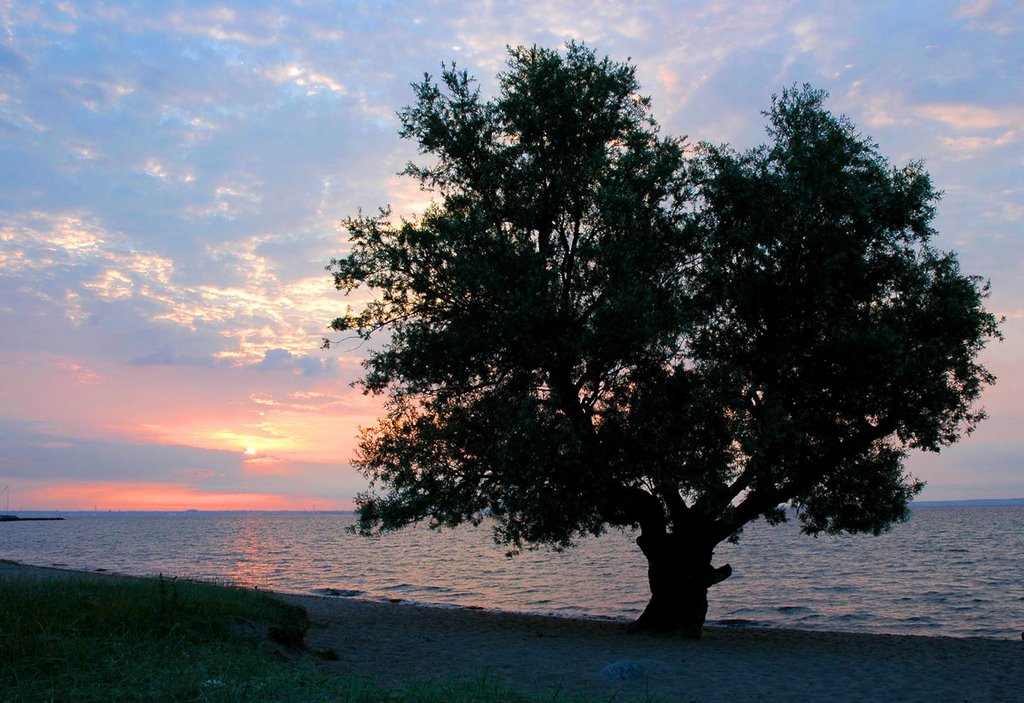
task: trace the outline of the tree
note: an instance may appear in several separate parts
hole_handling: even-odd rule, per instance
[[[331,327],[367,339],[381,331],[385,338],[366,360],[365,391],[386,396],[386,416],[361,435],[357,465],[372,484],[358,499],[359,529],[368,534],[428,519],[432,528],[490,520],[497,540],[515,550],[544,545],[560,548],[613,527],[639,529],[638,544],[648,561],[651,599],[636,627],[700,637],[710,587],[730,575],[730,566],[713,567],[714,549],[756,518],[785,521],[784,503],[795,508],[804,532],[881,532],[907,517],[907,503],[923,485],[905,473],[902,462],[910,449],[937,451],[970,431],[984,416],[971,405],[993,378],[976,357],[987,341],[999,336],[996,319],[982,307],[988,286],[959,272],[956,257],[930,246],[936,193],[920,163],[894,169],[849,121],[824,109],[826,94],[806,87],[785,90],[766,113],[771,144],[743,153],[705,143],[689,150],[681,139],[661,136],[631,66],[599,58],[584,46],[570,43],[562,53],[537,47],[512,49],[495,98],[484,101],[474,80],[453,65],[415,85],[415,103],[400,112],[402,137],[415,140],[428,161],[404,170],[437,198],[421,218],[393,223],[389,210],[345,220],[352,248],[328,266],[340,291],[372,290],[372,301],[334,320]]]

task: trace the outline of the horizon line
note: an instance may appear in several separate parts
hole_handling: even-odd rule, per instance
[[[126,509],[118,508],[96,509],[47,509],[34,508],[9,511],[13,513],[90,513],[94,514],[115,512],[122,513],[162,513],[166,514],[193,513],[313,513],[336,514],[354,514],[358,511],[354,509],[315,509],[311,508],[273,509],[240,509],[236,508],[216,509],[205,508],[161,509]],[[911,501],[907,507],[921,506],[925,507],[930,506],[974,505],[978,506],[1008,504],[1024,504],[1024,496],[1012,498],[983,498]]]

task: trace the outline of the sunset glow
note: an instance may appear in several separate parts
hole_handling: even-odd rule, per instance
[[[311,496],[304,496],[256,493],[205,492],[173,484],[153,483],[122,483],[66,482],[56,487],[35,489],[16,496],[19,505],[48,505],[53,510],[179,511],[192,509],[203,510],[311,510],[314,504],[321,510],[350,510],[354,507],[350,500],[325,501]]]

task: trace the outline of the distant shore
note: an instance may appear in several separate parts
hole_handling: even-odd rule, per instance
[[[27,517],[11,514],[0,514],[0,522],[34,521],[62,521],[66,518],[60,517]]]
[[[558,689],[603,698],[616,694],[621,701],[651,693],[673,701],[872,701],[955,702],[1020,701],[1024,690],[1024,642],[966,638],[882,635],[748,628],[708,628],[702,641],[627,633],[624,623],[492,612],[484,610],[439,608],[338,597],[283,594],[279,597],[305,607],[313,623],[306,640],[313,649],[336,651],[338,659],[323,664],[329,671],[366,676],[390,685],[417,680],[495,676],[518,688],[544,693]],[[0,578],[106,578],[110,575],[30,566],[4,561],[0,563]]]

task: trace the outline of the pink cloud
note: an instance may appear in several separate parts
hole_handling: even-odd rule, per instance
[[[1021,123],[1021,115],[1019,110],[1001,110],[974,105],[964,104],[934,103],[920,106],[915,110],[920,116],[947,124],[959,130],[974,129],[1006,129],[1017,123]]]

